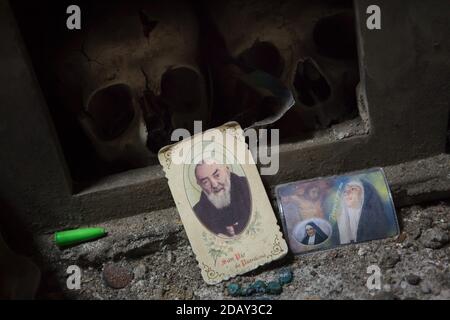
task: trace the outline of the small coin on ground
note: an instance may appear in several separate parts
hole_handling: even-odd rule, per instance
[[[133,272],[126,268],[111,263],[104,266],[103,271],[103,278],[108,286],[114,289],[121,289],[125,287],[130,284],[133,279]]]

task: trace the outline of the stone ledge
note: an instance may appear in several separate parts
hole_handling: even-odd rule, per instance
[[[134,259],[152,254],[161,250],[166,247],[171,248],[183,245],[187,243],[187,239],[179,216],[175,208],[172,208],[159,211],[155,211],[121,219],[113,220],[103,223],[97,224],[96,226],[105,228],[108,232],[107,236],[92,242],[90,242],[67,248],[59,249],[55,244],[53,240],[53,234],[47,234],[39,236],[35,241],[40,250],[42,257],[46,264],[51,265],[59,261],[72,262],[80,266],[86,266],[97,267],[108,261],[117,261],[123,259]]]
[[[187,245],[188,241],[177,210],[173,208],[150,212],[97,224],[96,226],[105,228],[108,232],[108,236],[93,242],[83,244],[63,250],[58,249],[53,242],[53,236],[48,234],[39,236],[36,242],[42,253],[46,262],[51,264],[60,261],[75,262],[80,265],[96,267],[109,260],[117,261],[123,258],[130,259],[137,259],[141,257],[150,255],[165,248],[171,249]],[[450,155],[443,155],[384,168],[393,196],[394,202],[397,208],[408,206],[426,201],[432,201],[441,199],[450,198]]]
[[[343,246],[332,250],[294,257],[288,257],[259,269],[231,280],[244,285],[259,279],[270,282],[276,276],[280,268],[291,267],[294,273],[294,281],[286,287],[281,295],[263,297],[269,299],[450,299],[449,259],[450,203],[443,203],[424,207],[414,206],[400,209],[398,214],[403,226],[402,233],[399,237],[353,245]],[[51,272],[45,272],[55,277],[53,286],[46,285],[48,290],[40,293],[40,298],[105,299],[217,299],[232,298],[226,295],[226,286],[231,281],[212,286],[204,283],[194,256],[181,229],[180,223],[174,210],[166,210],[161,212],[174,219],[164,226],[175,235],[173,241],[180,241],[175,245],[165,244],[156,228],[142,226],[131,227],[124,225],[131,220],[122,220],[120,226],[108,225],[114,232],[109,236],[118,239],[123,239],[124,244],[105,238],[101,240],[62,251],[52,256]],[[106,284],[103,278],[103,267],[112,262],[134,274],[134,278],[124,289],[113,289]],[[67,277],[66,270],[70,264],[78,264],[82,270],[81,290],[64,290]],[[382,273],[382,289],[369,291],[366,286],[367,275],[367,267],[374,264],[378,265]],[[144,232],[150,237],[157,236],[158,240],[148,240],[147,245],[150,249],[140,258],[128,253],[138,248],[142,237],[132,232],[138,230]],[[152,218],[143,219],[147,214],[143,214],[134,223],[152,222]],[[49,251],[56,251],[46,236],[45,242]],[[131,246],[127,252],[124,246],[127,240]],[[130,232],[127,236],[116,232]],[[117,220],[113,224],[120,225]],[[49,280],[44,277],[44,282]]]
[[[287,299],[331,298],[342,299],[372,298],[363,283],[367,266],[378,262],[390,280],[391,291],[381,291],[373,298],[384,299],[416,297],[427,298],[448,298],[450,290],[449,284],[441,279],[448,271],[448,243],[433,251],[427,243],[438,237],[433,234],[438,233],[448,240],[448,204],[423,209],[409,205],[439,199],[450,198],[450,155],[443,155],[384,168],[392,191],[403,233],[398,239],[390,239],[339,248],[334,250],[296,258],[291,256],[238,278],[238,282],[257,278],[270,279],[281,265],[293,267],[297,280],[278,298]],[[55,245],[51,234],[39,235],[36,240],[40,264],[44,275],[44,288],[41,293],[42,298],[107,299],[203,299],[224,298],[226,283],[208,287],[203,281],[176,208],[169,208],[97,224],[108,231],[108,237],[62,250]],[[109,288],[102,279],[102,269],[110,262],[119,264],[134,272],[135,278],[127,288],[116,290]],[[78,265],[83,271],[82,290],[78,292],[65,290],[66,270],[69,265]],[[424,280],[416,288],[405,283],[404,277],[409,274],[418,275]],[[399,268],[390,265],[398,261],[415,261]],[[429,264],[435,260],[443,265],[436,269]],[[431,249],[434,255],[428,263],[425,257],[431,254]],[[396,252],[400,254],[392,258],[390,252]],[[354,274],[358,275],[355,281]]]
[[[419,160],[400,164],[398,165],[385,167],[384,170],[393,195],[394,202],[396,207],[402,207],[420,203],[450,198],[450,155],[446,154],[441,154],[434,157]]]

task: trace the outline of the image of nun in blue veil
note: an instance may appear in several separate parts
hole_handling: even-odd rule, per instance
[[[354,179],[346,182],[341,198],[342,208],[337,220],[339,243],[343,244],[379,239],[389,236],[396,222],[390,220],[387,211],[380,196],[374,187],[369,182],[362,179]],[[395,213],[391,213],[392,218]]]

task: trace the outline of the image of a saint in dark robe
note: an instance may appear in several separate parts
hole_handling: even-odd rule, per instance
[[[228,167],[218,163],[213,160],[203,160],[195,166],[195,175],[197,183],[202,189],[200,200],[194,205],[193,210],[200,221],[212,232],[219,236],[232,237],[239,235],[245,228],[250,220],[251,210],[251,199],[249,185],[246,177],[242,177],[232,173]]]
[[[309,222],[305,227],[305,236],[301,242],[302,244],[307,245],[317,245],[325,241],[328,237],[323,231],[320,227],[319,227],[313,222]]]
[[[383,203],[376,189],[369,183],[363,180],[355,179],[345,184],[342,195],[341,202],[341,211],[337,219],[338,235],[340,244],[345,244],[353,242],[359,242],[378,239],[386,237],[391,227],[391,224],[384,208]]]

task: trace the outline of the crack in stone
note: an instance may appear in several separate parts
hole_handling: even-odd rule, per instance
[[[85,57],[88,62],[89,63],[93,62],[98,64],[102,66],[103,66],[103,64],[97,60],[96,59],[92,59],[87,53],[85,49],[85,45],[84,42],[81,46],[80,53],[81,53],[83,57]]]
[[[145,88],[146,90],[150,90],[149,83],[150,83],[149,80],[148,76],[143,67],[141,65],[140,69],[144,77],[145,81]]]

